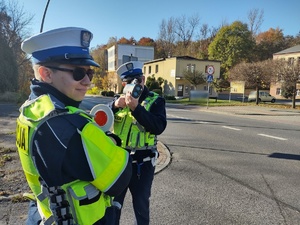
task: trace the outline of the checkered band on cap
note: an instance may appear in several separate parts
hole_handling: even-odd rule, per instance
[[[21,46],[22,50],[27,53],[32,55],[32,59],[34,64],[40,63],[56,61],[61,63],[81,65],[99,66],[93,59],[89,52],[89,47],[93,36],[91,32],[86,29],[82,28],[74,27],[66,27],[47,31],[33,36],[25,40],[24,41]]]
[[[117,70],[117,74],[119,75],[121,79],[125,79],[125,78],[141,76],[143,75],[143,70],[142,72],[143,67],[143,63],[139,61],[132,61],[125,63],[120,66]]]

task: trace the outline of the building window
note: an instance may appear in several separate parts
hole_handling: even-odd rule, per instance
[[[281,88],[277,88],[276,91],[276,95],[281,95]]]
[[[195,71],[195,69],[196,65],[194,64],[187,64],[187,71],[191,72],[192,73],[196,72]]]
[[[146,74],[146,67],[143,68],[143,73]]]
[[[148,69],[148,74],[151,74],[151,66],[149,66]]]
[[[187,64],[186,70],[189,71],[190,71],[190,68],[191,64]]]
[[[155,73],[158,73],[158,65],[156,65],[155,68]]]
[[[208,64],[207,66],[206,64],[205,69],[205,73],[207,73]]]
[[[294,64],[294,59],[295,58],[291,57],[289,58],[288,59],[288,64],[290,65]]]
[[[300,96],[300,90],[298,89],[297,88],[296,95],[296,96]]]
[[[191,72],[194,73],[195,71],[195,64],[192,64],[191,67]]]
[[[209,88],[209,95],[212,95],[212,88]],[[208,86],[204,86],[204,91],[208,91]]]
[[[189,87],[187,86],[185,86],[185,95],[188,95],[189,91]]]

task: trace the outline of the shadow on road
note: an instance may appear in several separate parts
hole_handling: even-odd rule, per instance
[[[276,158],[283,159],[296,160],[300,160],[300,155],[293,154],[281,153],[274,153],[270,155],[267,157]]]

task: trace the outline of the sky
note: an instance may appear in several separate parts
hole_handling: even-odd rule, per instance
[[[158,38],[160,24],[164,20],[168,21],[171,17],[176,18],[183,16],[187,18],[198,15],[200,19],[200,24],[207,24],[209,28],[214,27],[218,27],[225,22],[230,25],[234,21],[239,20],[245,23],[248,22],[247,16],[250,10],[256,9],[264,11],[264,19],[259,32],[264,32],[272,28],[279,28],[283,30],[283,34],[295,36],[300,32],[300,0],[148,0],[150,1],[136,0],[127,1],[123,0],[50,0],[43,27],[43,31],[63,27],[73,26],[86,28],[92,32],[94,37],[91,43],[91,47],[95,47],[107,43],[110,37],[114,37],[118,39],[124,37],[128,39],[132,37],[137,41],[143,37],[148,37],[154,40]],[[36,34],[40,32],[41,24],[47,0],[12,0],[18,1],[18,5],[23,8],[24,12],[35,17],[29,27],[32,34]],[[196,34],[200,32],[196,31]]]

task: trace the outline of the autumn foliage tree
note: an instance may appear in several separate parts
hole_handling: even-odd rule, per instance
[[[300,81],[300,62],[292,61],[287,61],[279,59],[277,60],[273,60],[273,67],[272,67],[276,78],[277,78],[276,82],[281,82],[282,84],[282,95],[286,97],[287,98],[291,98],[292,100],[292,107],[295,108],[296,106],[295,100],[296,98],[297,85]]]
[[[155,41],[152,39],[148,37],[142,37],[137,43],[138,45],[145,46],[155,46]]]
[[[271,28],[268,31],[258,34],[256,38],[256,44],[254,58],[255,61],[262,61],[268,59],[272,59],[274,53],[278,52],[282,50],[287,47],[282,30],[278,28],[275,29]]]
[[[221,67],[221,76],[227,74],[228,70],[239,63],[244,61],[246,62],[250,60],[252,53],[252,49],[254,48],[255,44],[254,40],[250,31],[248,30],[247,25],[239,21],[235,21],[235,22],[228,26],[224,26],[221,28],[212,42],[209,46],[208,53],[209,51],[209,59],[215,60],[219,60],[222,62]]]
[[[229,74],[229,80],[232,81],[245,81],[246,88],[247,87],[254,87],[256,90],[258,95],[260,89],[264,89],[268,87],[270,85],[273,72],[272,68],[273,62],[270,60],[265,60],[267,61],[249,63],[243,62],[236,65],[232,68],[230,69]],[[256,104],[258,104],[258,97],[257,95]]]

